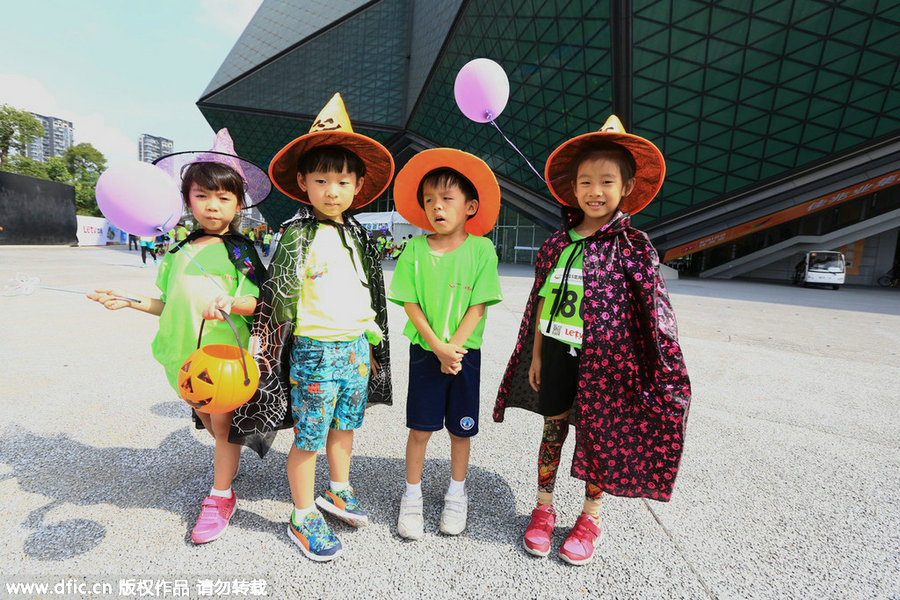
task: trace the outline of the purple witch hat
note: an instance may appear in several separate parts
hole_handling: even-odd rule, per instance
[[[209,151],[193,151],[173,153],[158,158],[152,163],[180,181],[184,168],[191,164],[199,162],[216,162],[227,166],[235,170],[243,178],[245,185],[245,208],[259,204],[269,196],[272,186],[266,171],[255,164],[236,155],[233,142],[226,127],[218,131],[213,146]]]

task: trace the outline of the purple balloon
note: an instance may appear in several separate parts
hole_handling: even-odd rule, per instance
[[[454,91],[456,103],[465,116],[476,122],[484,123],[494,120],[505,108],[509,95],[509,81],[502,67],[492,60],[485,58],[478,58],[467,63],[460,69],[455,80]]]
[[[183,209],[179,186],[175,179],[154,165],[143,162],[127,162],[111,166],[99,177],[96,187],[96,198],[100,210],[111,223],[120,229],[137,236],[155,236],[174,228],[182,215]]]

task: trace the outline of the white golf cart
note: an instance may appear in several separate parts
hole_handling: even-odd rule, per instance
[[[829,286],[836,291],[845,282],[846,266],[844,256],[841,252],[833,251],[812,251],[806,253],[801,261],[796,265],[793,277],[793,284],[798,285],[808,286],[815,285]]]

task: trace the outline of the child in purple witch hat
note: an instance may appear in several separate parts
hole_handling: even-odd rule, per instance
[[[164,367],[170,383],[178,392],[178,372],[186,358],[197,346],[197,334],[203,320],[211,321],[202,330],[201,344],[234,344],[234,334],[220,313],[220,309],[232,314],[242,345],[247,345],[249,328],[266,271],[251,242],[237,232],[237,217],[240,210],[264,201],[271,189],[271,183],[262,169],[234,154],[233,143],[226,128],[217,133],[213,148],[206,152],[183,152],[160,157],[154,164],[182,180],[182,195],[186,208],[192,212],[197,228],[165,255],[159,268],[156,282],[162,293],[160,298],[151,298],[108,288],[99,289],[87,296],[110,310],[130,308],[160,316],[160,327],[152,346],[154,356]],[[198,428],[204,428],[215,438],[214,481],[209,496],[202,501],[200,513],[191,538],[198,545],[221,537],[236,507],[236,497],[230,486],[239,466],[241,446],[229,440],[234,413],[210,414],[193,412]],[[236,410],[253,410],[252,406],[245,405]]]

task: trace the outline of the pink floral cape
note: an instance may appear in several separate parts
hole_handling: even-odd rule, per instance
[[[584,331],[577,393],[569,419],[576,429],[576,444],[571,472],[572,476],[598,485],[609,494],[669,501],[680,462],[691,395],[690,384],[677,337],[677,325],[663,278],[659,274],[658,256],[645,233],[631,227],[629,214],[618,213],[612,221],[584,241]],[[498,391],[493,418],[502,423],[507,407],[520,407],[537,413],[538,397],[527,381],[531,360],[538,293],[563,250],[571,241],[565,228],[552,235],[539,250],[535,279],[523,316],[515,348]]]

